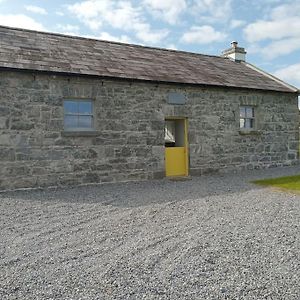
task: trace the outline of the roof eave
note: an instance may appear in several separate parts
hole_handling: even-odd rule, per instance
[[[134,78],[124,77],[109,76],[93,74],[89,74],[69,72],[56,71],[44,70],[30,69],[26,69],[7,67],[0,67],[0,71],[8,71],[30,73],[37,73],[58,76],[84,77],[86,77],[103,80],[117,80],[131,82],[140,82],[158,84],[165,84],[187,86],[200,86],[204,87],[225,88],[256,91],[263,92],[287,93],[296,93],[293,91],[289,91],[270,89],[265,89],[259,88],[238,86],[224,85],[190,82],[165,81],[159,80],[154,80]]]

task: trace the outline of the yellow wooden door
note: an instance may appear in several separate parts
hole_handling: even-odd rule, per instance
[[[186,168],[185,147],[166,147],[165,150],[165,156],[166,172],[166,176],[186,176]]]
[[[165,123],[172,121],[174,122],[174,128],[176,128],[176,133],[174,129],[173,135],[174,141],[170,142],[172,139],[172,133],[168,132],[167,138],[169,139],[168,142],[169,146],[165,146],[165,160],[166,176],[170,177],[177,176],[188,176],[188,158],[187,135],[187,124],[186,119],[168,119]],[[177,136],[177,141],[175,140]],[[167,125],[170,127],[170,124]]]

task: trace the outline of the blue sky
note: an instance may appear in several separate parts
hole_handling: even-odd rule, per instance
[[[91,37],[110,40],[189,51],[207,54],[219,55],[221,51],[229,47],[232,40],[237,40],[240,46],[245,47],[247,51],[247,61],[259,67],[300,88],[300,0],[293,1],[263,0],[123,0],[39,0],[18,1],[14,0],[0,0],[0,24],[17,27]]]

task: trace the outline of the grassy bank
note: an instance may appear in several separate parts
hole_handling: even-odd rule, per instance
[[[253,183],[264,186],[270,186],[285,189],[295,191],[300,191],[300,175],[297,175],[293,176],[289,176],[276,178],[259,180],[253,181]]]

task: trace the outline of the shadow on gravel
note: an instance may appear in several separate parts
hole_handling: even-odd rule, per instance
[[[229,174],[194,177],[190,180],[184,181],[171,181],[167,179],[151,181],[122,183],[116,183],[99,185],[35,190],[0,193],[0,199],[5,197],[19,201],[33,201],[63,203],[98,203],[102,205],[110,205],[120,207],[135,207],[148,205],[156,203],[159,204],[165,203],[199,199],[204,197],[243,192],[251,190],[263,189],[249,182],[256,179],[275,177],[288,174],[296,174],[300,171],[299,167],[286,168],[280,168],[256,171],[252,171]]]
[[[138,207],[157,203],[158,204],[181,201],[192,200],[215,195],[224,195],[229,193],[233,193],[262,188],[251,184],[240,186],[222,185],[226,182],[225,177],[223,183],[214,182],[215,178],[202,178],[193,178],[192,180],[183,182],[174,182],[166,180],[159,181],[135,182],[74,187],[45,189],[28,191],[19,191],[0,194],[0,199],[4,197],[17,200],[31,201],[73,203],[98,203],[102,205],[109,205],[121,207]],[[217,179],[221,180],[221,176]]]

